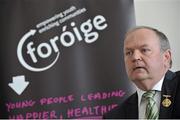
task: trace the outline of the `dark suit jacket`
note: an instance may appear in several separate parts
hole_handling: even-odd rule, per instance
[[[164,81],[162,87],[161,95],[160,110],[159,116],[160,120],[161,118],[165,119],[168,118],[175,119],[180,118],[180,72],[176,72],[176,73],[169,71],[168,71],[165,76]],[[115,119],[117,118],[122,119],[127,119],[125,118],[132,119],[138,119],[138,99],[137,92],[132,95],[120,105],[111,111],[107,113],[102,117],[106,119],[108,118]],[[169,107],[165,107],[162,105],[162,101],[166,98],[162,95],[170,95],[169,99],[170,99],[172,103],[171,104]]]

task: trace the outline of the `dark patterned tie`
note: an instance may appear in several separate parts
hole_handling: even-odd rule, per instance
[[[144,97],[147,101],[146,110],[145,115],[146,119],[158,119],[159,113],[158,112],[158,108],[156,104],[156,100],[155,102],[154,97],[156,93],[156,91],[152,90],[151,91],[147,91],[147,92],[143,94],[143,99]]]

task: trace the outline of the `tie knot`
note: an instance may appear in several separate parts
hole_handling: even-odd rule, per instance
[[[143,97],[147,99],[154,98],[154,97],[156,93],[156,91],[154,90],[150,90],[152,91],[148,91],[143,94]]]

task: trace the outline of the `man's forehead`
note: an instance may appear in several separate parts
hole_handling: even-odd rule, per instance
[[[159,42],[159,39],[155,32],[151,30],[142,28],[143,29],[139,29],[135,31],[133,31],[128,34],[127,35],[124,41],[125,43],[134,42],[132,41],[137,42],[147,42],[151,41],[149,42],[153,41],[154,43],[154,41]]]
[[[128,36],[135,33],[141,32],[145,32],[154,34],[156,33],[152,30],[147,28],[141,28],[137,29],[130,31],[125,35]]]
[[[129,50],[138,48],[142,48],[149,47],[151,45],[144,43],[146,44],[140,44],[136,45],[134,44],[130,45],[126,45],[124,46],[125,50]]]
[[[148,32],[140,33],[135,33],[139,31],[134,32],[136,31],[132,32],[134,33],[128,35],[124,41],[124,48],[127,49],[137,48],[148,47],[156,47],[160,45],[159,40],[159,39],[155,33],[151,34],[152,33],[148,34]]]

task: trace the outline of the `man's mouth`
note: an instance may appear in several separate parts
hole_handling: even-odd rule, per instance
[[[137,70],[142,69],[146,70],[146,68],[144,67],[137,67],[133,68],[133,71]]]

